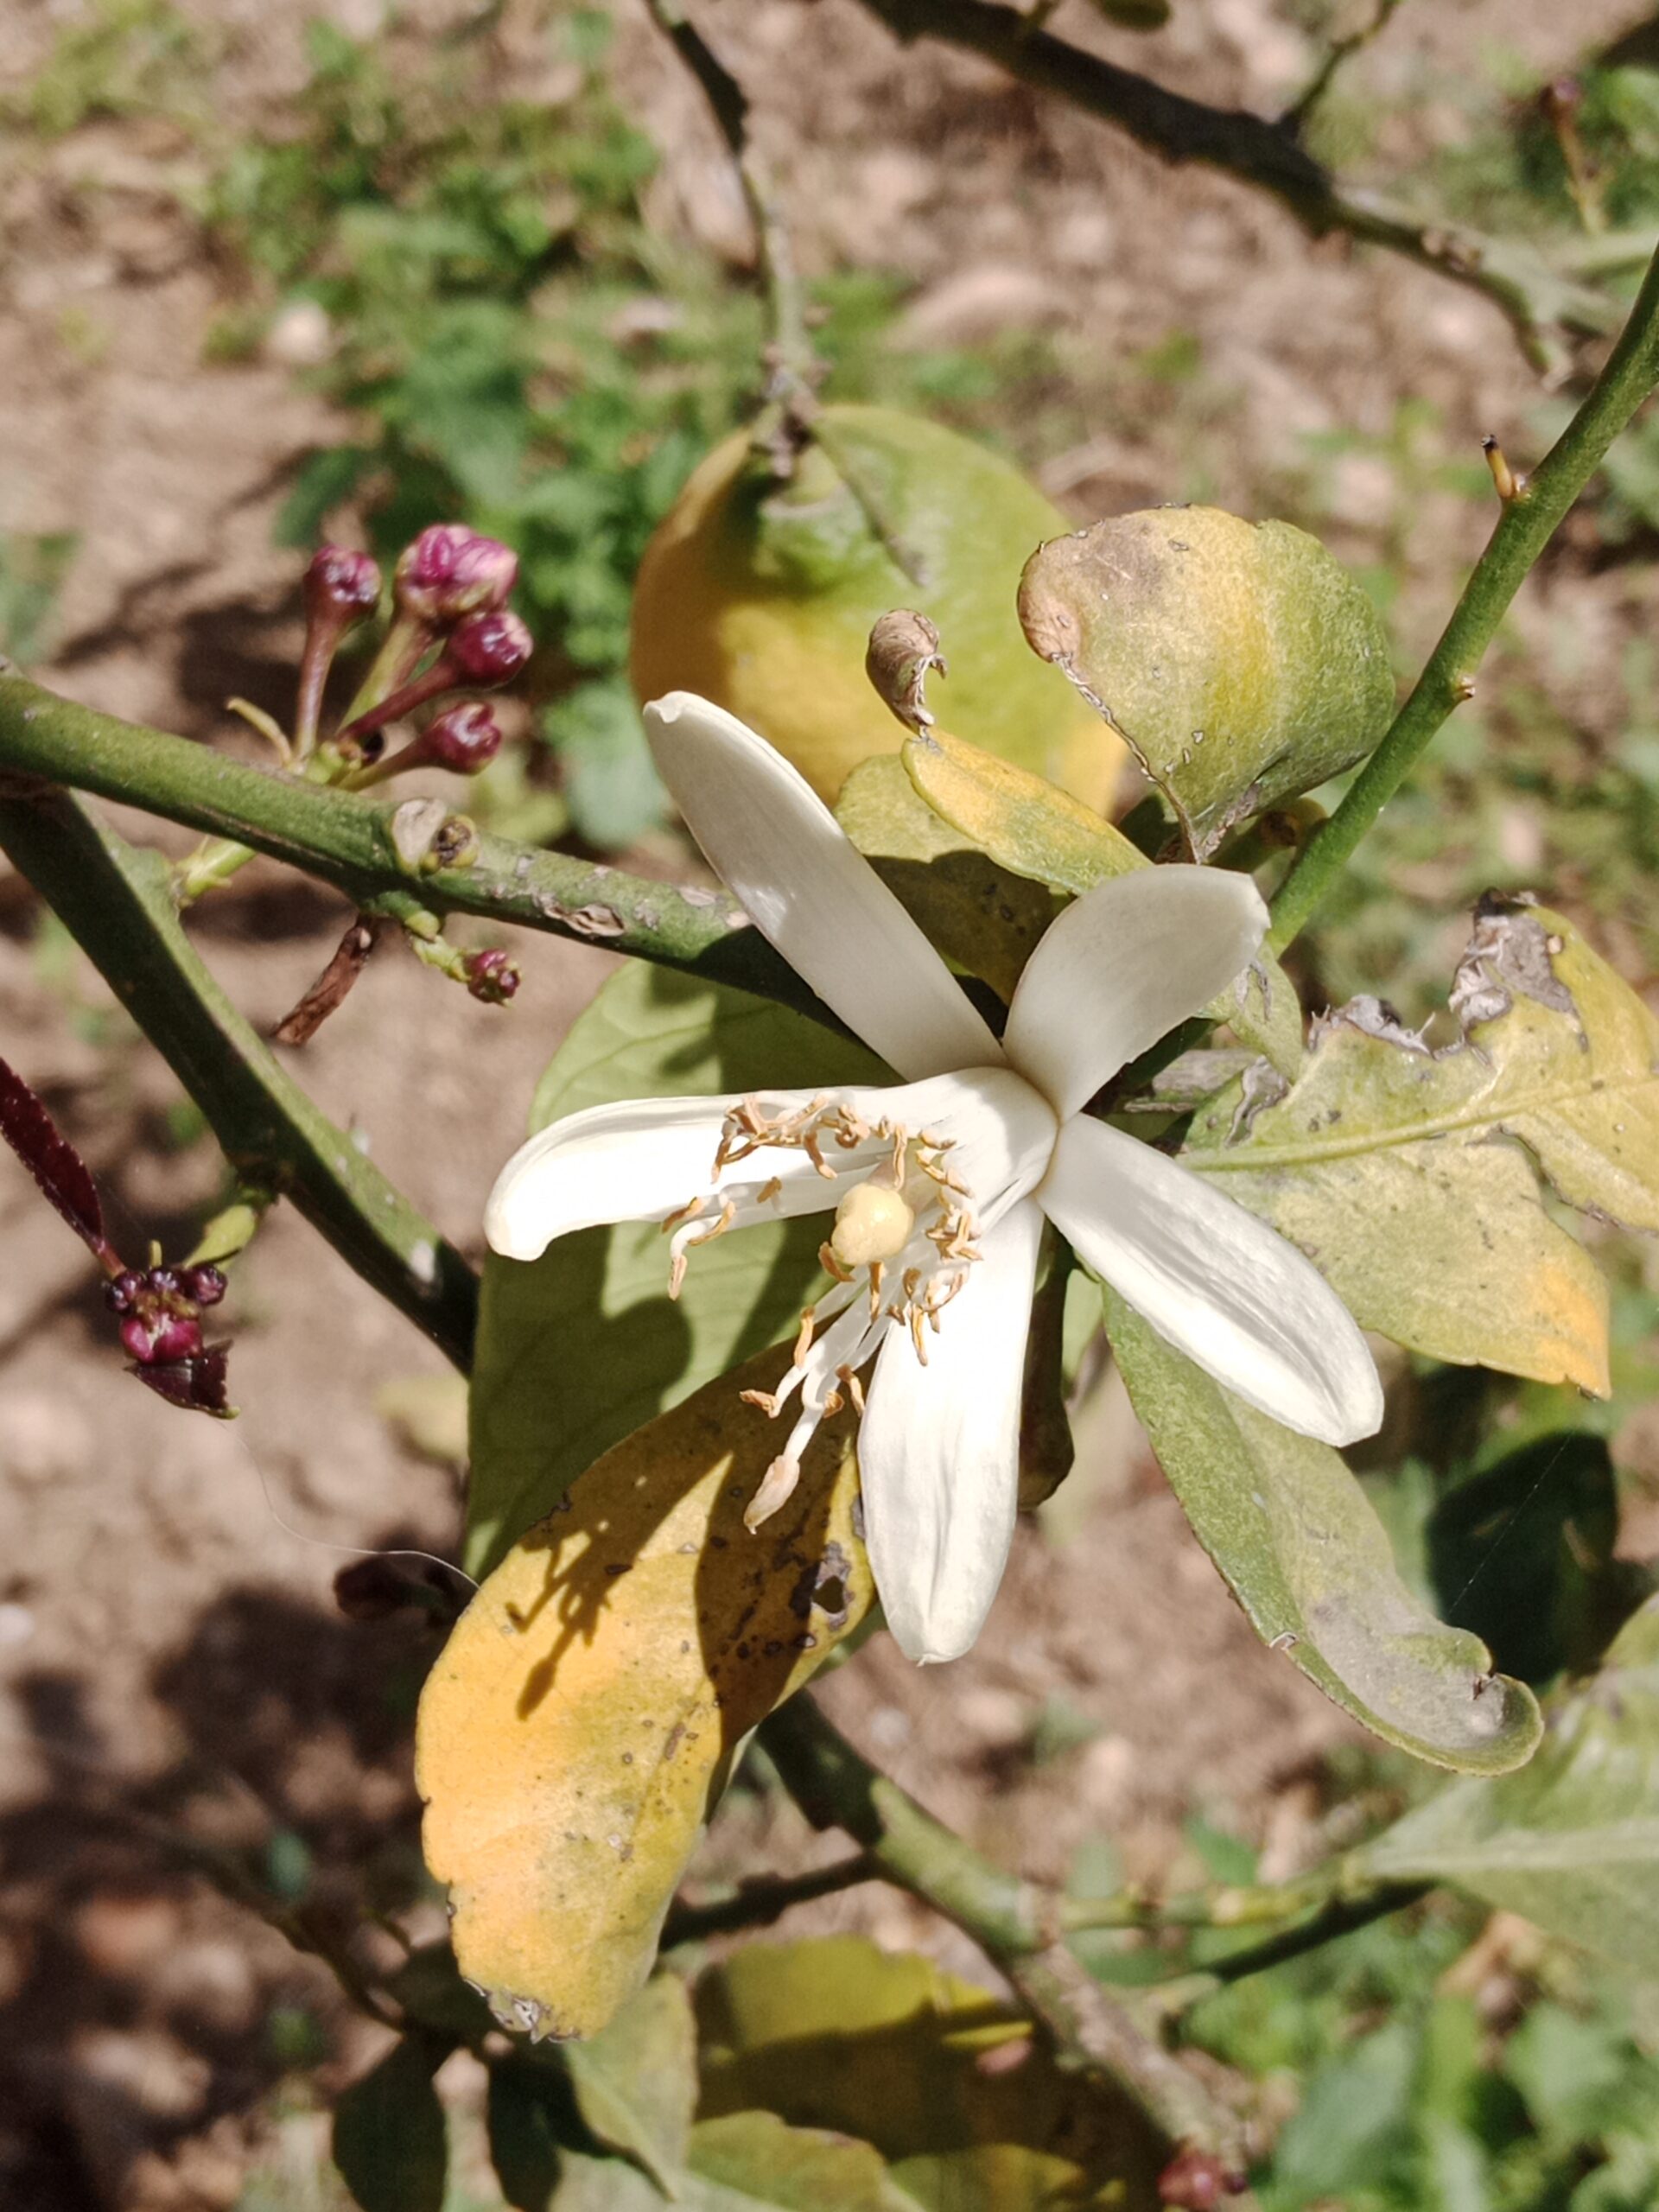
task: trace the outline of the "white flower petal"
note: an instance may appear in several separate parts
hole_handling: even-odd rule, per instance
[[[1382,1417],[1382,1393],[1370,1354],[1351,1316],[1314,1267],[1285,1239],[1191,1170],[1101,1122],[1077,1116],[1064,1126],[1038,1203],[1086,1262],[1175,1347],[1241,1399],[1287,1427],[1336,1446],[1373,1433]]]
[[[858,1445],[868,1547],[887,1622],[905,1653],[918,1662],[952,1659],[969,1648],[989,1608],[1002,1574],[1014,1523],[1018,1484],[1018,1444],[1023,1365],[1041,1216],[1035,1204],[1016,1205],[985,1243],[962,1291],[942,1313],[938,1333],[927,1334],[928,1364],[924,1368],[905,1329],[891,1325],[868,1383]]]
[[[1247,967],[1258,948],[1268,920],[1266,906],[1248,876],[1212,868],[1168,866],[1135,871],[1097,886],[1064,911],[1045,933],[1016,986],[1002,1042],[1009,1061],[1047,1096],[1062,1119],[1077,1112],[1109,1077],[1203,1007]]]
[[[490,1246],[506,1257],[533,1261],[554,1238],[595,1224],[664,1218],[702,1193],[752,1193],[775,1175],[784,1185],[776,1198],[749,1211],[752,1218],[810,1211],[836,1205],[839,1185],[819,1176],[803,1152],[770,1147],[728,1166],[716,1180],[713,1166],[725,1118],[736,1099],[693,1097],[625,1102],[592,1108],[551,1123],[522,1147],[498,1177],[486,1208],[485,1227]],[[767,1108],[804,1106],[816,1093],[763,1094]]]
[[[645,707],[645,720],[658,766],[691,832],[718,874],[758,926],[821,999],[896,1071],[912,1080],[952,1069],[1001,1065],[1001,1050],[933,948],[797,771],[741,721],[693,695],[677,691]]]

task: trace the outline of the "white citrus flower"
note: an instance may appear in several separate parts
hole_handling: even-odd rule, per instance
[[[764,1411],[795,1419],[748,1511],[753,1527],[787,1498],[818,1421],[849,1397],[861,1412],[859,1453],[869,1554],[889,1627],[912,1659],[948,1660],[972,1643],[1001,1577],[1014,1522],[1023,1358],[1043,1217],[1162,1335],[1228,1389],[1287,1427],[1337,1445],[1371,1433],[1382,1418],[1381,1385],[1360,1331],[1315,1268],[1285,1240],[1193,1173],[1081,1110],[1105,1081],[1234,981],[1256,953],[1268,918],[1256,888],[1242,874],[1196,866],[1146,868],[1098,886],[1058,915],[1024,969],[1000,1044],[925,938],[795,769],[743,723],[698,697],[677,692],[645,710],[656,761],[693,835],[741,906],[826,1005],[906,1080],[898,1087],[620,1103],[575,1114],[540,1132],[510,1161],[492,1193],[486,1230],[498,1253],[531,1261],[556,1237],[594,1224],[656,1219],[671,1232],[671,1287],[700,1242],[766,1218],[833,1212],[823,1257],[835,1285],[804,1317],[793,1364]]]

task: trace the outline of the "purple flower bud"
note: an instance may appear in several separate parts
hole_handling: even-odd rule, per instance
[[[428,762],[464,775],[476,774],[488,766],[499,750],[503,734],[488,704],[469,700],[453,706],[434,719],[418,740],[418,753]]]
[[[164,1298],[176,1296],[183,1287],[181,1275],[176,1269],[163,1266],[150,1268],[146,1278],[148,1288],[156,1295]]]
[[[199,1320],[154,1310],[130,1314],[121,1324],[120,1335],[124,1347],[137,1363],[145,1365],[192,1358],[202,1351],[203,1341]]]
[[[493,947],[467,955],[464,962],[468,993],[485,1004],[505,1005],[516,995],[521,982],[521,973],[515,962],[503,948]]]
[[[474,682],[488,687],[506,683],[523,669],[530,658],[534,645],[527,627],[518,617],[505,609],[473,614],[457,625],[448,640],[445,656]]]
[[[210,1263],[202,1263],[184,1271],[183,1281],[186,1293],[198,1306],[205,1308],[218,1305],[225,1297],[228,1287],[226,1278],[219,1268]]]
[[[306,572],[303,588],[308,608],[314,619],[327,609],[347,622],[362,618],[375,607],[381,590],[381,575],[377,563],[367,555],[327,543],[315,555]]]
[[[502,607],[518,580],[518,558],[508,547],[460,524],[435,524],[423,532],[400,556],[396,572],[396,592],[399,606],[407,613],[438,626],[448,626],[470,615]]]
[[[130,1312],[137,1298],[145,1287],[145,1278],[134,1269],[124,1269],[105,1284],[104,1292],[105,1302],[111,1312],[123,1314]]]

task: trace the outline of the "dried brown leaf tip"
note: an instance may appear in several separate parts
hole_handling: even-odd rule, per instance
[[[949,672],[939,650],[940,636],[936,626],[925,616],[913,610],[896,610],[880,617],[871,630],[866,658],[866,672],[878,696],[904,726],[915,732],[931,727],[934,719],[925,701],[925,677],[935,669],[942,677]]]

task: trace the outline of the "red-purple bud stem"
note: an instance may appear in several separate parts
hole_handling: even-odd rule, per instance
[[[502,742],[502,731],[488,705],[480,701],[462,701],[435,718],[419,735],[397,753],[372,764],[348,779],[351,789],[363,790],[412,767],[435,766],[469,777],[481,772],[497,756]],[[372,733],[359,741],[365,753],[378,741]]]
[[[315,747],[324,688],[337,649],[346,631],[374,610],[382,588],[379,568],[369,556],[331,544],[321,547],[308,567],[302,589],[307,610],[307,631],[301,666],[296,720],[296,750],[300,760],[307,759]]]
[[[452,630],[437,660],[428,669],[354,718],[338,732],[334,743],[343,747],[358,742],[365,734],[404,715],[433,698],[467,683],[493,688],[506,683],[524,669],[534,646],[528,628],[517,615],[503,610],[468,616]]]

